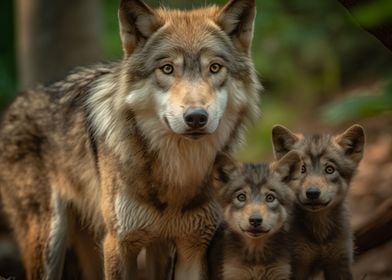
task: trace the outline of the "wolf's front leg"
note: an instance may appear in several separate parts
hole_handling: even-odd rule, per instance
[[[174,253],[175,255],[174,245],[170,242],[164,240],[160,240],[151,243],[146,249],[146,279],[151,280],[172,280],[171,276],[173,263]]]
[[[352,280],[353,278],[351,268],[353,261],[353,256],[352,241],[350,240],[345,242],[345,246],[341,247],[337,244],[333,244],[332,250],[329,251],[328,257],[324,259],[323,267],[323,271],[325,280]]]
[[[350,270],[351,269],[343,269],[343,270],[338,268],[337,270],[325,270],[324,273],[325,280],[350,280],[354,279]]]
[[[39,201],[33,201],[39,206],[37,211],[29,211],[23,222],[25,227],[15,232],[21,248],[24,263],[26,271],[26,277],[28,280],[45,279],[50,280],[61,279],[63,268],[67,244],[67,215],[65,203],[60,198],[55,191],[52,191],[51,205],[49,209],[42,206],[45,200]]]
[[[137,246],[132,246],[135,244],[129,244],[128,242],[120,240],[117,237],[110,233],[108,233],[105,238],[103,245],[104,255],[104,262],[105,280],[134,279],[138,279],[137,270],[137,256],[141,249],[141,247]]]
[[[291,280],[305,280],[310,279],[311,273],[311,263],[307,260],[300,258],[293,257],[292,260],[292,264],[291,262],[292,269]]]
[[[342,259],[339,261],[335,261],[337,262],[327,264],[327,265],[324,269],[324,276],[325,280],[351,280],[353,279],[350,262],[346,259]]]
[[[176,260],[175,273],[175,280],[202,280],[207,279],[206,249],[205,245],[201,244],[194,239],[188,240],[181,240],[176,243],[177,256]]]

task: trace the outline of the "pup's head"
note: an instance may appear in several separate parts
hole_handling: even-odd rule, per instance
[[[257,239],[270,236],[279,231],[283,226],[288,224],[288,218],[290,214],[292,202],[294,201],[294,195],[291,189],[297,184],[300,176],[301,161],[299,155],[295,152],[291,152],[272,165],[262,164],[245,164],[240,167],[234,167],[230,164],[226,165],[216,166],[217,171],[215,175],[216,180],[220,183],[218,196],[224,209],[225,220],[230,228],[246,238]]]
[[[354,125],[341,134],[334,136],[326,134],[318,134],[306,136],[295,134],[286,128],[278,125],[273,128],[272,135],[275,157],[278,159],[290,151],[294,150],[299,152],[303,161],[301,169],[302,177],[301,182],[296,189],[296,193],[298,204],[310,211],[317,211],[331,206],[340,204],[344,199],[347,193],[350,182],[363,155],[365,139],[364,129],[358,125]]]
[[[250,50],[253,33],[253,25],[255,14],[255,0],[233,0],[223,7],[214,6],[187,11],[160,9],[152,9],[139,0],[122,0],[119,9],[120,30],[124,54],[122,69],[124,73],[123,89],[124,95],[122,101],[136,112],[136,116],[144,120],[141,125],[146,126],[142,131],[149,131],[157,137],[166,135],[177,136],[187,139],[196,139],[208,137],[220,129],[226,141],[230,135],[231,130],[237,125],[241,118],[253,119],[258,113],[258,101],[257,92],[260,87],[250,57]]]

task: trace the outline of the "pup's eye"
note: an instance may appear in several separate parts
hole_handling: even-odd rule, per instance
[[[163,73],[167,75],[169,75],[173,73],[174,69],[174,67],[170,64],[166,64],[161,67],[160,68]]]
[[[274,201],[275,200],[275,196],[272,194],[267,194],[265,199],[267,203],[268,201],[269,203]]]
[[[328,165],[325,169],[325,171],[327,174],[331,174],[335,172],[335,168],[329,165],[329,167]]]
[[[212,63],[214,64],[211,64],[209,69],[211,73],[215,74],[219,72],[221,69],[222,67],[223,66],[217,63]]]
[[[241,193],[237,195],[237,200],[241,202],[247,201],[246,200],[247,198],[245,194],[243,193]]]
[[[303,165],[301,167],[301,173],[306,173],[306,167],[307,166]]]

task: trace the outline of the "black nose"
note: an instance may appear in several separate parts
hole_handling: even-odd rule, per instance
[[[315,200],[318,199],[321,193],[319,189],[320,188],[315,187],[311,187],[306,190],[306,197],[311,200]]]
[[[262,217],[259,215],[251,215],[249,219],[249,222],[253,227],[257,227],[261,225],[263,221]]]
[[[208,113],[205,109],[201,108],[190,108],[188,109],[187,109],[183,116],[186,123],[190,128],[194,129],[198,129],[203,127],[207,124],[208,120]]]

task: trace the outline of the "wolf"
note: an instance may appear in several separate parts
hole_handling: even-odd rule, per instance
[[[255,280],[268,279],[273,280],[290,278],[291,269],[290,265],[289,240],[289,228],[293,203],[295,198],[293,190],[301,177],[301,160],[299,154],[293,151],[282,157],[279,161],[272,164],[261,163],[257,164],[246,163],[241,165],[228,162],[218,164],[217,179],[217,195],[224,212],[224,221],[214,237],[208,252],[210,271],[210,279]]]
[[[275,156],[278,160],[287,153],[294,150],[300,153],[303,161],[301,182],[295,190],[296,200],[291,228],[292,242],[292,257],[293,279],[309,279],[316,273],[322,271],[325,279],[352,279],[351,269],[353,248],[352,234],[346,202],[347,195],[351,181],[363,156],[365,141],[365,134],[363,128],[359,125],[354,125],[341,134],[333,136],[326,134],[301,135],[293,133],[285,127],[278,125],[273,128],[272,135]]]
[[[232,0],[222,7],[212,6],[187,11],[173,10],[162,8],[154,9],[139,0],[121,0],[118,11],[121,41],[124,55],[120,62],[79,69],[61,81],[48,86],[26,91],[13,102],[3,116],[0,131],[0,187],[6,212],[21,250],[28,279],[57,279],[62,272],[66,248],[75,243],[85,245],[80,254],[92,256],[102,255],[105,279],[136,279],[136,257],[141,249],[157,242],[174,242],[177,254],[175,279],[204,279],[206,274],[206,249],[222,217],[219,206],[211,193],[212,167],[218,152],[233,153],[241,142],[246,124],[256,119],[259,112],[259,93],[261,87],[251,60],[250,52],[256,8],[255,0]],[[97,263],[90,263],[96,258],[86,257],[81,267],[91,279],[99,279]]]

